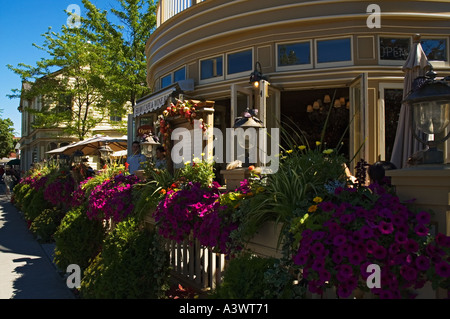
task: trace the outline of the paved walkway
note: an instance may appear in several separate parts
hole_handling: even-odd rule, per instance
[[[53,245],[41,245],[34,238],[28,229],[26,223],[21,213],[10,202],[9,196],[5,195],[5,186],[2,182],[0,185],[0,299],[74,299],[74,295],[66,286],[64,278],[59,275],[49,255],[52,254]]]

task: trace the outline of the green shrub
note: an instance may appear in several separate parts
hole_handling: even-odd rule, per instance
[[[37,217],[34,220],[31,224],[30,229],[33,233],[37,237],[39,241],[44,242],[50,242],[53,240],[53,236],[57,229],[64,215],[64,214],[61,210],[54,207],[55,208],[46,209]]]
[[[116,228],[106,237],[101,253],[96,257],[86,270],[81,283],[81,297],[86,298],[108,298],[121,299],[128,298],[132,299],[143,298],[162,298],[168,289],[169,269],[169,261],[167,253],[161,246],[159,237],[152,231],[138,229],[138,224],[134,218],[129,218],[117,224]]]
[[[89,220],[87,216],[85,207],[81,206],[69,211],[62,220],[54,236],[56,246],[55,251],[55,263],[61,270],[65,270],[69,264],[78,264],[82,270],[86,269],[89,264],[90,260],[96,256],[100,250],[101,245],[105,235],[105,230],[101,221],[95,220]]]
[[[22,208],[26,219],[32,222],[42,213],[45,209],[52,208],[52,206],[49,202],[44,199],[44,188],[37,190],[33,190],[25,195],[24,204]]]
[[[215,292],[212,296],[215,298],[226,299],[262,299],[265,295],[265,290],[269,288],[264,279],[264,275],[274,264],[276,260],[275,258],[265,258],[249,255],[251,254],[242,254],[241,256],[231,259],[224,272],[224,277],[222,283],[217,288]]]
[[[16,185],[13,190],[14,194],[14,197],[15,205],[18,209],[22,210],[23,202],[24,202],[24,198],[30,191],[31,193],[31,186],[28,184],[22,183],[20,183]]]
[[[224,272],[222,282],[211,295],[212,298],[221,299],[283,299],[302,298],[304,293],[304,287],[294,283],[296,276],[276,258],[266,258],[253,255],[245,252],[235,258],[230,260]]]

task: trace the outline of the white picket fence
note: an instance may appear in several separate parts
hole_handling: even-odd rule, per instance
[[[169,252],[170,260],[170,264],[172,268],[173,276],[198,289],[205,291],[213,289],[220,283],[225,266],[225,255],[213,252],[211,249],[203,246],[196,240],[190,241],[186,240],[182,243],[178,243],[175,241],[167,241],[164,248]]]

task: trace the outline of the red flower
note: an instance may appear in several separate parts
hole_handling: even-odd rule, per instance
[[[128,170],[129,166],[128,162],[124,162],[126,163],[124,165],[126,170]]]

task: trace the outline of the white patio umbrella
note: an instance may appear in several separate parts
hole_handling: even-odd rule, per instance
[[[94,136],[94,137],[78,142],[72,145],[69,145],[66,149],[62,151],[62,154],[70,155],[74,153],[74,152],[78,150],[82,151],[84,155],[91,155],[98,154],[99,148],[107,144],[111,148],[113,152],[125,150],[127,149],[127,136],[120,137],[100,136]]]
[[[425,148],[425,146],[413,137],[411,130],[410,107],[403,102],[400,111],[398,124],[392,152],[391,161],[398,168],[405,167],[409,157],[415,153]],[[407,59],[402,69],[405,74],[404,78],[403,99],[411,92],[414,80],[418,77],[423,76],[432,68],[424,52],[420,43],[420,35],[416,34],[413,38],[413,43]]]
[[[59,148],[52,150],[47,152],[47,154],[62,154],[71,155],[77,150],[81,150],[84,155],[91,155],[97,152],[99,148],[107,143],[110,148],[114,151],[121,151],[127,149],[127,136],[119,137],[113,137],[98,135],[92,137],[85,140],[81,141]]]

